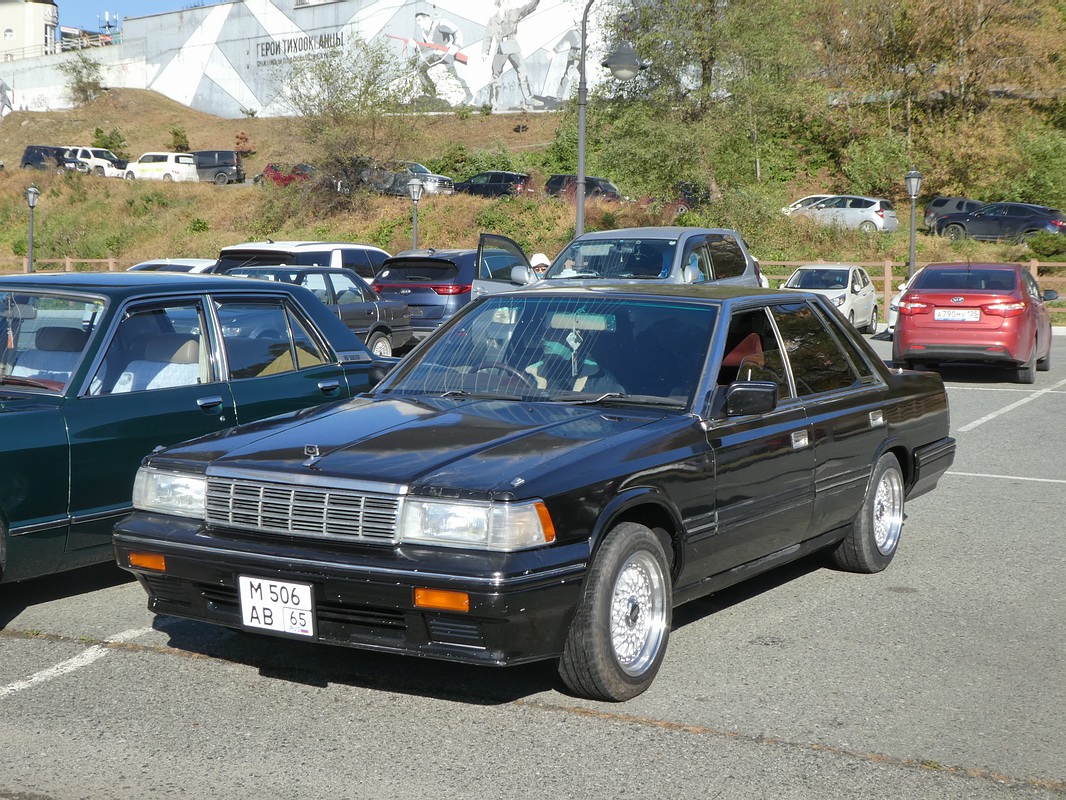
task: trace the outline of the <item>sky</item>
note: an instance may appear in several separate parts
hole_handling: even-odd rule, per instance
[[[55,0],[59,13],[60,26],[71,26],[91,30],[102,30],[106,12],[112,17],[134,17],[179,10],[190,7],[214,5],[216,0],[158,0]]]

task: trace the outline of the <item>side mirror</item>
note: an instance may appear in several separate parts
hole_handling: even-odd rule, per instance
[[[519,264],[512,267],[510,274],[510,279],[512,283],[524,286],[536,282],[538,278],[531,268],[524,265]]]
[[[701,281],[702,277],[702,273],[697,268],[690,265],[686,265],[683,270],[682,273],[683,282],[693,284]]]
[[[1043,291],[1043,301],[1052,301],[1058,299],[1058,294],[1055,290],[1047,289]]]
[[[778,385],[772,382],[758,381],[741,381],[730,384],[726,390],[726,413],[730,416],[741,416],[768,413],[775,409],[778,401]]]

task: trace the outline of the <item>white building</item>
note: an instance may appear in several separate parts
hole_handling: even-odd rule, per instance
[[[58,8],[53,0],[0,0],[0,56],[4,61],[49,55],[57,53]]]
[[[68,59],[88,56],[100,63],[105,85],[117,88],[151,89],[193,108],[224,117],[289,115],[282,93],[291,58],[326,49],[344,48],[357,39],[387,41],[401,58],[409,59],[419,67],[421,92],[448,106],[491,106],[496,110],[552,108],[566,101],[576,89],[580,43],[577,29],[586,0],[239,0],[149,16],[125,18],[115,44],[76,53],[59,52],[55,44],[56,4],[26,0],[0,0],[4,20],[41,11],[40,21],[18,28],[15,51],[20,51],[33,36],[40,49],[0,62],[0,111],[57,109],[69,106],[64,76],[58,67]],[[589,82],[594,83],[602,74],[597,19],[590,19]],[[47,48],[49,23],[52,46]]]

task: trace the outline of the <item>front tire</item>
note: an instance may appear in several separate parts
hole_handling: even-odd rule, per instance
[[[646,526],[626,521],[613,528],[599,549],[589,571],[583,595],[570,626],[559,667],[560,676],[573,694],[593,700],[624,701],[641,694],[650,686],[661,665],[667,648],[672,616],[672,586],[666,553],[658,537]]]
[[[165,182],[169,182],[173,181],[173,176],[169,173],[164,173],[162,180]]]
[[[854,572],[873,573],[883,571],[892,560],[897,549],[904,519],[904,504],[905,490],[902,472],[897,458],[892,453],[886,453],[879,458],[873,470],[863,503],[852,524],[851,531],[833,552],[833,559],[837,566]]]
[[[125,179],[131,181],[135,179],[135,174],[131,171],[127,171],[125,175]]]
[[[965,230],[961,225],[955,224],[948,224],[944,230],[944,235],[948,238],[954,241],[956,241],[966,238]]]
[[[872,310],[871,316],[868,324],[865,326],[864,333],[874,335],[877,333],[878,321],[879,316],[878,313],[878,307],[875,305]]]
[[[367,342],[367,346],[371,353],[378,357],[391,357],[393,354],[393,350],[388,338],[382,333],[378,332],[371,335]]]
[[[101,166],[96,166],[93,171],[95,176],[100,177],[105,177],[105,169]]]

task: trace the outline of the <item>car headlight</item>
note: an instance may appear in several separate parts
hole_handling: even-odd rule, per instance
[[[401,542],[498,551],[512,551],[541,546],[555,540],[555,531],[548,511],[542,502],[536,501],[518,503],[458,501],[411,497],[405,499],[398,538]]]
[[[164,471],[148,467],[141,467],[136,474],[133,492],[133,505],[135,509],[198,518],[203,518],[205,513],[205,497],[206,479],[202,476]]]
[[[832,298],[831,301],[835,306],[839,307],[843,305],[846,299],[846,294],[842,294]]]

